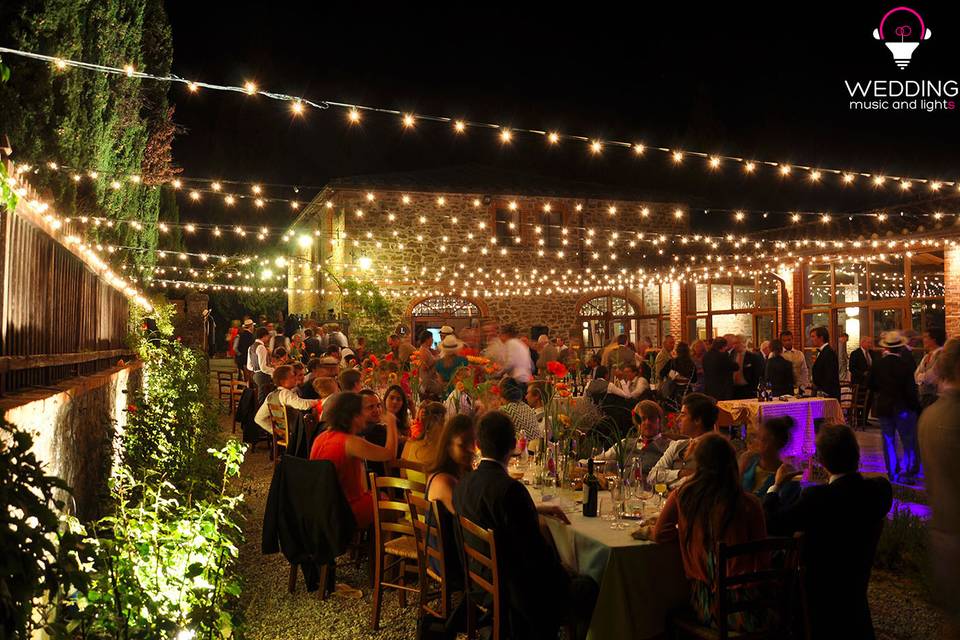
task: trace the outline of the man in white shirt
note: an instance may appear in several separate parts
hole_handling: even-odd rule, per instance
[[[681,485],[694,472],[694,449],[700,437],[713,431],[718,415],[718,408],[713,398],[702,393],[691,393],[684,397],[679,418],[679,425],[681,433],[689,438],[674,441],[669,445],[663,455],[648,474],[648,481],[651,485],[666,484],[671,490]]]
[[[289,365],[282,365],[273,371],[273,381],[277,388],[267,396],[267,400],[259,408],[254,418],[256,423],[270,434],[273,430],[273,426],[268,401],[272,398],[282,406],[305,411],[312,409],[319,400],[313,399],[303,399],[298,396],[295,390],[296,384],[296,378],[293,368]]]
[[[640,375],[638,365],[630,363],[622,366],[620,378],[608,384],[607,392],[614,395],[629,399],[637,399],[645,393],[650,387],[648,380]]]
[[[937,400],[939,389],[939,378],[936,371],[936,362],[946,341],[946,334],[943,328],[933,327],[925,331],[922,336],[923,345],[926,352],[917,367],[914,376],[917,383],[921,408],[925,408]]]
[[[271,338],[268,327],[259,327],[255,333],[255,341],[248,350],[247,367],[252,373],[252,379],[257,388],[257,398],[258,406],[263,403],[267,388],[271,383],[271,377],[275,370],[270,364],[270,354],[267,345]]]
[[[525,386],[532,379],[533,364],[529,349],[518,337],[518,333],[514,325],[507,325],[501,328],[500,339],[503,344],[504,355],[503,372],[517,381]]]
[[[347,338],[340,330],[339,324],[328,325],[328,331],[326,335],[328,347],[331,346],[337,346],[341,348],[345,348],[349,346]]]
[[[785,331],[780,334],[780,340],[783,346],[783,351],[780,355],[793,365],[794,373],[794,378],[796,386],[805,385],[809,385],[810,379],[809,371],[804,354],[801,350],[794,349],[792,332]]]

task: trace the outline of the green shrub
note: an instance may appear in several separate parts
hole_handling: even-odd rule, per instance
[[[930,554],[928,521],[915,515],[906,507],[895,507],[892,517],[887,520],[879,541],[875,557],[875,566],[915,581],[924,589],[929,589],[932,584],[932,568],[930,564]]]

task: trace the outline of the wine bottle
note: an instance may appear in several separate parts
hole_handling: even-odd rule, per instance
[[[598,510],[598,501],[599,481],[594,472],[594,462],[592,457],[588,459],[587,468],[587,474],[583,480],[583,493],[582,512],[585,517],[596,517]]]

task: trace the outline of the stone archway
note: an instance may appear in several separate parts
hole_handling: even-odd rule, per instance
[[[422,330],[432,330],[436,339],[440,327],[446,325],[452,326],[458,336],[467,331],[477,330],[482,319],[490,317],[488,305],[482,300],[473,297],[449,295],[436,295],[417,298],[408,303],[404,318],[413,338]]]

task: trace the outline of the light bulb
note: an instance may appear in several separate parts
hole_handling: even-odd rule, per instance
[[[913,53],[919,46],[921,41],[930,39],[932,35],[931,30],[925,27],[923,19],[918,12],[908,7],[902,6],[890,10],[882,17],[879,27],[873,31],[874,38],[883,42],[890,51],[898,68],[905,69],[911,61]],[[885,24],[892,15],[900,13],[910,14],[913,16],[897,16],[900,18],[919,23],[919,29],[915,31],[911,24],[899,24],[891,29],[885,29]],[[900,40],[887,40],[891,35]],[[906,40],[914,36],[916,40]]]

